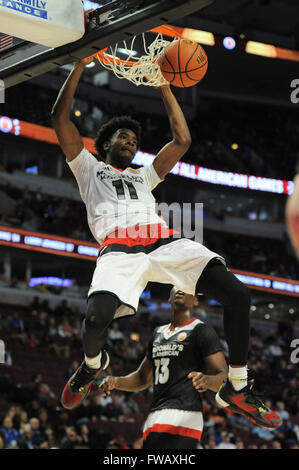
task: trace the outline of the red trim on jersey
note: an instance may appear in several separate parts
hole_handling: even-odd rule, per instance
[[[110,164],[107,164],[113,167],[115,169],[121,172],[126,171],[123,169],[121,169]],[[134,173],[138,173],[136,172],[138,171],[130,167],[127,167],[129,168],[125,168]]]
[[[136,226],[121,229],[114,232],[109,235],[100,247],[100,251],[104,247],[113,244],[122,244],[128,246],[132,246],[141,245],[145,246],[153,244],[162,238],[168,238],[174,234],[179,232],[172,229],[168,229],[161,226],[161,224],[148,224],[150,225]]]
[[[151,432],[166,433],[176,435],[178,435],[191,438],[196,439],[199,441],[201,440],[202,431],[197,430],[189,428],[182,426],[176,426],[164,424],[154,424],[154,425],[146,430],[143,434],[143,440],[147,440],[146,439]]]
[[[168,331],[172,334],[174,333],[178,333],[178,331],[179,329],[183,329],[188,325],[192,323],[197,319],[195,318],[193,318],[190,320],[185,324],[179,327],[178,326],[178,330],[174,331],[176,330],[173,331],[169,328],[171,327],[168,327]]]
[[[183,327],[190,324],[196,320],[196,318],[192,318],[192,319],[188,321],[184,326],[183,324]]]
[[[110,164],[109,165],[111,166],[115,169],[121,172],[125,171],[124,170],[116,167]]]

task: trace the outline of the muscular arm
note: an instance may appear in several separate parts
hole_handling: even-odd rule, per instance
[[[292,195],[288,199],[286,206],[286,221],[292,243],[298,258],[299,258],[299,175],[298,173],[294,180],[294,191]]]
[[[210,355],[204,358],[205,363],[210,373],[206,375],[200,372],[192,372],[187,376],[192,379],[193,385],[199,392],[203,392],[209,390],[216,392],[218,391],[221,385],[227,377],[228,371],[227,364],[225,360],[224,356],[222,352],[218,352]]]
[[[109,376],[100,384],[99,389],[101,393],[109,395],[111,390],[113,389],[131,392],[135,392],[144,390],[150,386],[153,382],[153,375],[151,362],[145,357],[137,370],[130,374],[126,376],[118,377],[113,376]]]
[[[167,144],[160,150],[155,159],[153,165],[159,177],[163,179],[187,151],[191,144],[191,135],[185,118],[180,106],[168,85],[166,85],[158,88],[161,95],[169,118],[173,139],[172,141]]]
[[[70,112],[75,92],[82,74],[86,65],[92,61],[92,59],[85,59],[75,64],[69,76],[63,86],[59,94],[51,113],[53,125],[60,145],[68,161],[72,160],[80,153],[84,146],[81,137],[77,128],[70,120]]]

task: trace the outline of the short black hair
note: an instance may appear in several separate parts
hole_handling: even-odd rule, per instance
[[[117,130],[123,128],[132,130],[135,134],[137,138],[137,147],[140,148],[141,134],[141,124],[137,120],[133,119],[129,116],[120,116],[110,119],[109,121],[102,125],[97,134],[95,140],[95,148],[97,152],[99,160],[106,161],[106,153],[103,147],[103,144],[110,139]]]

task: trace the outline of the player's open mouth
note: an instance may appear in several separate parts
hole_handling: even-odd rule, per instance
[[[184,293],[178,292],[175,295],[175,303],[180,303],[178,304],[184,303],[185,299],[185,297]]]

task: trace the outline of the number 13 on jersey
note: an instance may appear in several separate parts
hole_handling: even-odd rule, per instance
[[[157,383],[164,384],[168,381],[169,377],[169,368],[168,368],[170,360],[169,358],[162,358],[160,359],[156,359],[154,360],[155,368],[155,385],[159,384]]]

